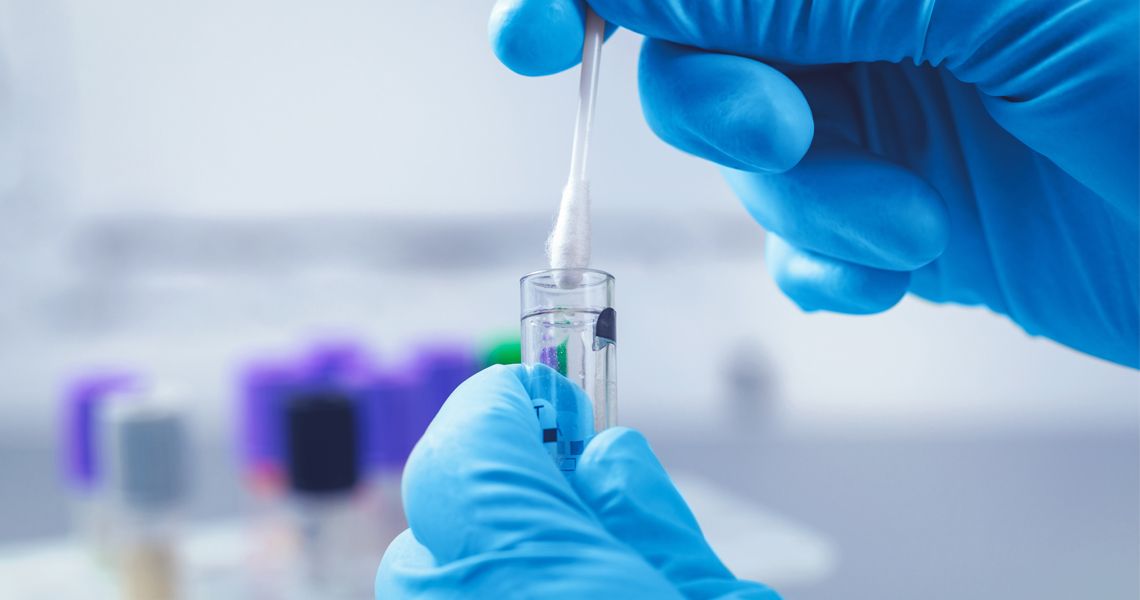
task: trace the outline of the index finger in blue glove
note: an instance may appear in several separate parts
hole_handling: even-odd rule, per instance
[[[840,259],[881,269],[913,270],[941,255],[947,242],[949,227],[947,212],[939,194],[917,175],[843,138],[848,131],[836,131],[839,123],[850,124],[841,101],[819,102],[828,129],[817,132],[814,144],[812,114],[800,89],[783,74],[753,59],[699,51],[666,42],[647,40],[641,55],[640,86],[643,110],[652,129],[666,141],[684,150],[738,170],[726,172],[729,182],[757,221],[796,245]],[[831,96],[837,96],[842,84],[825,79],[808,90],[824,85]],[[764,171],[781,171],[796,165],[784,174],[771,174]]]
[[[722,170],[729,184],[749,212],[761,225],[799,247],[831,257],[879,269],[909,271],[930,263],[943,253],[949,241],[950,224],[948,211],[940,195],[926,181],[907,169],[841,140],[819,140],[800,164],[786,173],[778,174],[753,173],[728,169]]]
[[[500,550],[530,542],[587,541],[606,544],[595,521],[554,464],[541,442],[539,423],[523,380],[525,372],[521,366],[498,366],[483,371],[462,384],[451,395],[409,457],[403,479],[403,498],[410,529],[440,562],[450,562],[476,553]]]
[[[813,137],[813,124],[811,111],[801,91],[784,74],[761,62],[741,56],[705,52],[665,42],[646,40],[640,57],[639,86],[643,111],[650,128],[664,140],[682,150],[730,167],[762,171],[783,171],[793,166],[803,157]]]
[[[542,444],[540,425],[526,385],[533,383],[529,371],[518,365],[491,367],[468,380],[452,394],[408,459],[403,482],[405,507],[410,528],[389,546],[376,577],[377,597],[513,597],[523,593],[529,597],[678,597],[675,589],[650,564],[608,533],[574,492]]]
[[[804,311],[825,310],[849,314],[872,314],[886,310],[898,303],[909,289],[911,273],[904,271],[889,271],[852,263],[823,255],[791,245],[776,235],[769,233],[766,239],[765,259],[768,269],[779,288]]]
[[[615,427],[599,433],[586,448],[572,482],[574,488],[607,530],[643,557],[669,580],[686,598],[754,598],[760,600],[780,600],[776,593],[760,583],[738,580],[723,564],[706,541],[694,516],[642,435],[633,429]]]

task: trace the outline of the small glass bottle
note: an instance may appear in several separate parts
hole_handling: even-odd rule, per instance
[[[123,598],[130,600],[174,600],[180,597],[183,582],[179,568],[179,539],[182,511],[187,497],[190,454],[187,418],[183,405],[161,388],[147,386],[122,392],[124,400],[111,402],[100,415],[100,453],[104,460],[108,498],[114,517],[114,549]]]
[[[572,473],[585,446],[596,433],[616,423],[616,313],[613,307],[614,278],[606,272],[590,269],[551,269],[526,275],[521,280],[521,327],[522,361],[530,373],[529,390],[543,433],[543,441],[561,471]]]

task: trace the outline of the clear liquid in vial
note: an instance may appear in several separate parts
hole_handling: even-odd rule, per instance
[[[595,351],[595,327],[600,311],[575,311],[547,310],[526,315],[522,320],[522,361],[531,371],[530,390],[537,416],[543,429],[543,441],[561,470],[572,471],[576,469],[577,459],[595,433],[609,426],[614,416],[611,411],[614,387],[612,377],[615,352],[613,344],[606,344]],[[554,373],[562,375],[567,379],[556,377]]]

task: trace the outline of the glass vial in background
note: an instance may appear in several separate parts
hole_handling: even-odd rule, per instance
[[[375,536],[355,502],[360,488],[361,476],[358,401],[335,386],[318,385],[308,390],[295,392],[287,401],[284,414],[287,476],[296,518],[295,524],[301,544],[301,572],[304,577],[297,583],[304,591],[302,597],[333,599],[367,597],[371,589],[372,576],[379,561],[379,551],[372,555],[369,546]]]
[[[181,596],[178,549],[178,522],[187,493],[188,441],[185,412],[163,395],[149,389],[127,392],[138,397],[109,405],[102,418],[101,437],[106,463],[108,496],[116,522],[114,546],[123,595],[128,600],[172,600]]]
[[[722,390],[718,396],[726,401],[722,409],[726,424],[742,434],[753,437],[760,433],[770,433],[777,411],[779,398],[777,370],[768,351],[754,338],[741,338],[727,345],[722,357],[721,378]]]
[[[590,269],[551,269],[526,275],[521,280],[521,329],[522,363],[530,372],[530,393],[543,433],[543,441],[561,471],[572,473],[585,446],[596,433],[616,423],[616,312],[613,307],[614,293],[614,278],[606,272]]]

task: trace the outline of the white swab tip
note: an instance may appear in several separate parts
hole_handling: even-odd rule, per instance
[[[571,180],[564,188],[557,219],[547,243],[547,250],[550,267],[554,269],[580,269],[588,267],[590,256],[589,190],[586,182]],[[559,287],[565,288],[579,286],[582,274],[573,270],[561,272],[555,275]]]

